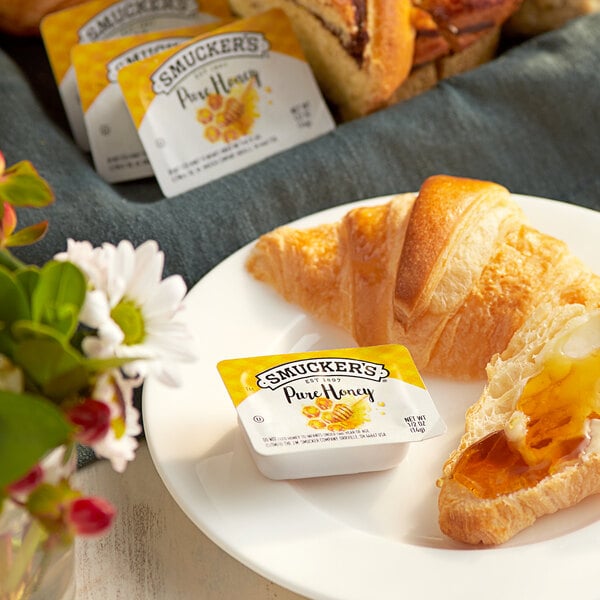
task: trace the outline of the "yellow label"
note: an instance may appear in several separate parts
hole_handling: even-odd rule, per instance
[[[226,0],[158,0],[154,2],[141,2],[134,0],[93,0],[48,15],[42,21],[41,32],[49,59],[56,81],[61,83],[71,64],[71,48],[80,43],[87,43],[146,31],[177,27],[172,23],[179,21],[177,26],[185,24],[181,21],[187,19],[189,23],[202,14],[211,15],[217,18],[229,18],[231,14]]]
[[[173,65],[171,72],[176,73],[186,68],[186,59],[191,64],[205,49],[198,49],[199,42],[211,42],[213,38],[219,38],[216,52],[220,52],[225,43],[224,35],[230,33],[264,32],[271,51],[278,52],[306,62],[300,45],[287,18],[281,10],[272,10],[254,17],[237,21],[195,38],[174,49],[168,50],[153,57],[122,69],[119,74],[119,82],[135,125],[139,127],[149,107],[158,94],[163,93],[164,88],[160,87],[160,79],[155,75],[175,54],[185,54],[186,47],[192,49],[193,55],[183,57],[180,63]],[[226,59],[228,51],[221,55]],[[202,123],[202,114],[197,119]],[[210,110],[210,104],[203,108]],[[240,88],[240,94],[244,91]]]
[[[329,132],[335,125],[285,12],[273,10],[250,18],[236,21],[161,53],[123,68],[118,73],[119,85],[131,118],[162,191],[168,197],[173,197]]]
[[[377,346],[251,357],[224,360],[218,363],[217,367],[235,406],[239,405],[248,397],[264,389],[275,390],[299,380],[318,380],[327,383],[342,378],[380,382],[389,378],[399,380],[414,386],[425,389],[424,383],[408,350],[403,346],[393,344]]]
[[[146,33],[84,44],[77,44],[72,51],[72,61],[75,68],[82,109],[85,113],[101,92],[108,86],[112,84],[117,84],[117,73],[123,67],[158,53],[221,26],[224,22],[220,21],[214,23]],[[162,41],[169,44],[161,48],[159,43],[151,43]]]
[[[217,367],[236,409],[238,420],[261,471],[275,478],[300,477],[374,470],[391,467],[390,456],[394,455],[393,464],[398,460],[398,444],[423,440],[445,433],[446,427],[416,368],[409,351],[399,344],[328,350],[225,360],[218,363]],[[386,448],[380,455],[377,448],[382,446]],[[328,467],[330,457],[334,468]]]

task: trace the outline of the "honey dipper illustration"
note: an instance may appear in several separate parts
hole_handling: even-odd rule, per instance
[[[362,396],[357,399],[354,396],[346,395],[335,402],[327,398],[320,397],[316,399],[314,403],[303,407],[302,412],[309,419],[307,425],[314,429],[326,429],[330,431],[338,431],[354,429],[359,427],[370,420],[368,415],[370,408],[366,395]]]
[[[204,125],[204,137],[213,144],[219,141],[227,143],[249,134],[256,119],[260,116],[256,108],[259,96],[255,88],[255,80],[253,76],[245,86],[241,84],[234,86],[226,97],[219,93],[209,94],[203,107],[197,111],[197,120]]]

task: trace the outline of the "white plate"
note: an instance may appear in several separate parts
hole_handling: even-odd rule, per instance
[[[249,246],[222,262],[190,291],[188,318],[196,336],[198,361],[184,370],[184,386],[175,390],[147,381],[143,401],[145,430],[153,460],[169,491],[192,521],[219,546],[253,570],[287,588],[311,598],[349,600],[446,597],[469,599],[565,598],[573,595],[596,598],[600,533],[600,506],[593,496],[575,507],[542,519],[501,547],[480,550],[460,545],[442,536],[437,526],[437,481],[443,462],[462,432],[464,409],[477,399],[484,383],[461,384],[425,377],[431,394],[448,426],[447,435],[412,445],[405,460],[394,470],[360,475],[281,482],[266,479],[257,470],[241,438],[234,409],[215,366],[219,359],[355,345],[345,333],[316,321],[282,300],[266,286],[254,281],[243,269]],[[600,272],[598,249],[600,212],[545,199],[515,196],[537,227],[566,241],[577,254]],[[336,219],[348,210],[348,204],[303,219],[296,224],[304,226]],[[385,201],[382,197],[357,204]]]

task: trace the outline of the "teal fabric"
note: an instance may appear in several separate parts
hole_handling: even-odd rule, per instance
[[[189,287],[231,253],[269,229],[317,210],[364,198],[417,189],[425,177],[438,172],[494,180],[516,193],[548,197],[600,210],[600,14],[577,19],[564,28],[520,44],[483,67],[445,81],[432,90],[412,100],[338,127],[334,132],[175,198],[164,199],[154,178],[110,186],[97,176],[88,157],[78,150],[71,138],[40,39],[0,38],[0,146],[9,164],[30,158],[57,193],[57,203],[42,211],[20,211],[19,218],[22,225],[45,218],[50,220],[50,231],[43,241],[19,253],[26,260],[41,263],[65,247],[65,238],[86,239],[96,244],[129,238],[136,244],[153,237],[166,253],[166,273],[182,273]]]

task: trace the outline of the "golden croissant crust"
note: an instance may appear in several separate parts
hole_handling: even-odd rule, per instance
[[[547,301],[556,306],[567,303],[595,304],[600,296],[599,278],[560,241],[533,228],[506,188],[492,182],[438,175],[425,180],[419,193],[398,195],[385,204],[350,210],[340,221],[303,230],[284,226],[262,236],[253,249],[246,267],[254,277],[271,285],[286,299],[318,317],[334,323],[348,331],[359,345],[398,343],[407,345],[421,371],[458,379],[483,378],[489,358],[504,349],[512,336],[536,306]]]
[[[481,496],[466,482],[473,481],[471,472],[456,474],[456,465],[471,452],[479,452],[475,464],[487,453],[488,434],[501,441],[528,379],[539,373],[542,354],[563,338],[567,329],[590,318],[595,320],[585,343],[596,349],[592,361],[600,357],[600,277],[574,256],[563,242],[533,228],[506,188],[492,182],[438,175],[425,180],[418,194],[402,194],[383,204],[352,209],[340,221],[305,229],[283,226],[259,238],[246,264],[250,273],[311,314],[334,323],[350,332],[360,346],[396,342],[408,346],[420,370],[457,379],[489,377],[481,398],[467,411],[464,435],[444,466],[438,501],[440,529],[447,535],[465,543],[501,544],[543,515],[572,505],[591,494],[600,492],[600,440],[574,455],[561,456],[542,473],[534,467],[537,483],[520,481],[499,492],[497,483],[503,479],[484,470],[487,495]],[[548,441],[572,420],[536,401],[535,408],[549,426]],[[591,403],[590,419],[598,419],[598,399],[581,397],[582,379],[575,380],[578,408]],[[500,456],[495,445],[494,462]],[[531,426],[541,421],[536,414]],[[525,473],[519,465],[515,473]]]

